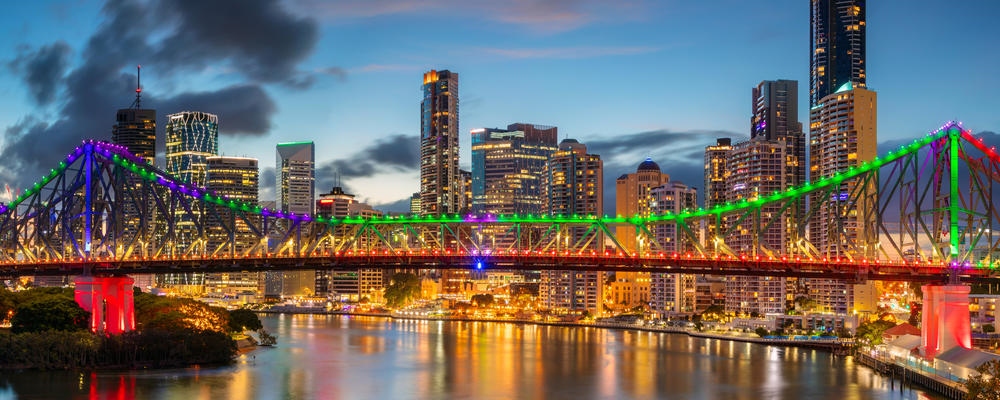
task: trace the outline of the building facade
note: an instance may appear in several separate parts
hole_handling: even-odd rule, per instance
[[[479,128],[471,131],[472,143],[472,212],[509,215],[514,214],[540,214],[543,208],[542,172],[551,155],[557,150],[557,141],[558,131],[556,127],[519,123],[508,125],[507,129],[491,128]]]
[[[360,301],[366,298],[371,301],[381,298],[383,287],[383,274],[381,269],[361,268],[340,268],[327,270],[316,270],[315,293],[319,296],[326,296],[335,301]],[[317,216],[340,218],[351,216],[372,217],[377,217],[383,214],[369,205],[356,199],[355,195],[344,192],[342,187],[333,187],[329,193],[320,195],[316,201],[315,212]],[[362,249],[366,243],[360,243]]]
[[[696,312],[697,298],[696,276],[691,274],[673,274],[654,272],[650,274],[650,307],[653,312],[662,316],[690,313]],[[651,210],[653,214],[679,213],[683,210],[697,208],[698,200],[697,189],[678,182],[672,181],[650,189],[650,195],[652,199]],[[662,252],[688,252],[694,250],[694,240],[678,230],[676,224],[661,224],[653,227],[654,238],[662,247]]]
[[[810,57],[810,107],[816,106],[825,97],[833,93],[843,85],[849,82],[860,88],[866,88],[866,9],[865,0],[811,0],[810,11],[811,28],[810,33],[811,52]]]
[[[218,117],[213,114],[197,111],[186,111],[168,115],[165,128],[166,156],[166,172],[179,179],[199,187],[204,187],[205,183],[207,164],[207,158],[218,155]]]
[[[254,158],[218,156],[206,158],[206,190],[227,198],[251,205],[258,205],[259,173],[258,160]],[[232,215],[233,211],[219,208],[219,216],[233,222],[234,229],[230,231],[217,224],[207,223],[206,228],[210,248],[222,248],[221,243],[230,243],[223,250],[226,256],[235,257],[260,248],[261,243],[244,219]],[[207,273],[205,277],[205,292],[226,295],[257,294],[262,273],[241,270],[240,272]]]
[[[314,215],[315,187],[315,145],[310,141],[298,142],[279,143],[276,147],[276,199],[276,207],[283,212],[293,213],[297,215],[307,214]],[[266,295],[273,296],[276,291],[283,297],[305,297],[315,295],[316,270],[301,270],[276,272],[281,274],[280,289],[274,287],[266,288]],[[268,282],[279,282],[275,278]],[[296,245],[290,242],[282,245]]]
[[[420,177],[421,214],[430,215],[454,214],[460,211],[462,191],[462,184],[459,172],[459,107],[458,74],[445,70],[438,71],[432,70],[424,74],[422,87],[423,97],[421,104]]]
[[[559,148],[551,157],[543,173],[546,202],[544,212],[551,215],[601,215],[603,208],[603,163],[599,155],[587,153],[586,146],[574,139],[565,139],[559,144]],[[599,316],[603,311],[605,273],[593,271],[561,271],[547,270],[540,273],[539,298],[543,307],[560,312],[587,312]],[[597,250],[603,250],[604,236],[597,232],[588,233],[580,227],[571,232],[571,240]]]
[[[206,182],[207,158],[218,155],[218,117],[213,114],[197,111],[185,111],[168,115],[165,128],[166,158],[166,172],[176,178],[199,187],[204,187]],[[175,248],[177,252],[187,252],[191,246],[197,246],[199,242],[197,224],[201,222],[201,207],[193,207],[190,213],[178,210],[175,216]],[[160,285],[187,286],[181,290],[198,292],[203,289],[204,273],[162,274],[158,279]]]

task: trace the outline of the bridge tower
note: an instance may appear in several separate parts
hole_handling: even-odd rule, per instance
[[[75,300],[83,309],[91,313],[91,320],[90,327],[93,332],[100,332],[108,334],[117,334],[134,330],[135,326],[133,294],[133,279],[126,276],[99,276],[83,275],[75,278]]]

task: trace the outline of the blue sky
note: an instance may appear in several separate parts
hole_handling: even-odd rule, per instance
[[[227,1],[107,0],[14,2],[0,16],[0,122],[6,130],[0,142],[0,181],[24,188],[84,138],[109,138],[115,111],[132,103],[135,64],[143,64],[144,106],[157,109],[161,128],[166,114],[192,108],[220,115],[222,154],[257,157],[262,167],[262,199],[273,198],[274,147],[277,142],[311,140],[317,144],[317,192],[328,192],[338,170],[347,189],[372,203],[398,208],[418,188],[417,155],[421,74],[428,69],[449,69],[459,74],[462,165],[469,168],[469,129],[525,122],[559,126],[560,138],[571,137],[590,145],[605,158],[607,185],[650,155],[673,178],[701,188],[701,150],[720,136],[747,136],[751,88],[762,80],[791,79],[800,81],[800,120],[806,121],[810,16],[807,1],[685,1],[515,0],[503,2],[471,0],[376,1],[356,0]],[[973,0],[950,3],[923,1],[872,1],[867,9],[868,86],[879,93],[879,142],[915,138],[955,118],[976,132],[1000,130],[1000,78],[996,72],[1000,48],[993,24],[1000,15],[1000,2]]]

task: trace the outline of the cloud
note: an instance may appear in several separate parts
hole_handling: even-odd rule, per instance
[[[54,100],[58,91],[57,86],[64,76],[68,65],[69,57],[72,52],[71,48],[64,42],[59,42],[44,46],[35,51],[22,52],[18,57],[8,63],[8,67],[13,71],[22,75],[34,101],[40,105],[47,105]]]
[[[338,184],[346,189],[349,180],[353,178],[366,178],[389,172],[403,172],[416,170],[419,165],[419,137],[398,134],[389,137],[380,139],[345,159],[335,160],[319,166],[316,172],[316,184],[320,193],[326,188],[338,185],[337,178],[341,180]]]
[[[338,81],[342,82],[346,81],[348,74],[347,70],[343,68],[333,66],[335,67],[329,67],[321,69],[319,72],[323,74],[332,76],[338,79]]]
[[[269,167],[260,169],[259,174],[259,198],[261,201],[272,200],[272,201],[276,199],[276,172],[275,168]]]
[[[499,1],[473,0],[408,0],[386,1],[353,0],[324,1],[320,0],[295,0],[292,7],[309,15],[317,15],[331,21],[351,21],[361,18],[371,18],[396,15],[446,15],[459,18],[474,18],[522,27],[531,31],[543,33],[556,33],[574,30],[599,21],[622,21],[641,17],[647,6],[648,1],[638,0],[607,2],[599,0],[521,0]]]
[[[158,62],[188,70],[194,68],[203,67],[221,60],[228,60],[236,70],[253,80],[261,82],[294,82],[303,80],[295,67],[311,53],[318,39],[318,28],[313,20],[294,16],[281,7],[280,3],[268,0],[237,0],[219,1],[181,0],[164,0],[156,6],[157,25],[172,27],[171,33],[161,40],[155,55]]]
[[[662,49],[658,47],[642,46],[606,47],[584,46],[579,46],[575,47],[547,48],[522,48],[514,49],[492,48],[480,48],[478,51],[507,58],[522,59],[537,59],[541,58],[550,59],[573,59],[592,58],[610,56],[636,55],[656,52]]]
[[[131,104],[136,77],[131,68],[140,60],[156,69],[161,80],[155,87],[169,87],[187,78],[178,75],[203,71],[221,64],[236,72],[236,82],[229,86],[194,92],[168,93],[146,90],[143,94],[143,107],[157,109],[161,136],[166,114],[184,110],[205,111],[219,115],[221,134],[259,136],[269,133],[276,106],[262,85],[270,83],[283,84],[294,88],[308,85],[313,77],[298,70],[297,65],[311,53],[317,39],[317,28],[313,20],[292,15],[282,9],[280,3],[261,0],[240,1],[234,0],[208,2],[155,0],[107,0],[102,10],[104,19],[80,51],[80,64],[65,71],[69,47],[59,42],[24,52],[12,65],[24,72],[33,63],[51,67],[36,76],[24,75],[25,84],[35,93],[42,91],[59,92],[63,101],[51,120],[41,121],[25,118],[5,129],[4,146],[0,153],[5,161],[0,167],[0,179],[14,187],[24,187],[50,168],[83,139],[109,139],[116,110]]]
[[[275,104],[263,89],[256,85],[237,85],[210,92],[200,92],[184,93],[177,96],[159,101],[151,102],[157,105],[161,121],[158,125],[158,129],[162,129],[165,125],[167,114],[188,110],[199,110],[209,112],[219,116],[219,134],[234,136],[244,134],[254,136],[258,136],[266,134],[270,131],[271,123],[270,119],[276,110]]]

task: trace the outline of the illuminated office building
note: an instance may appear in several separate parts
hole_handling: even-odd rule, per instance
[[[661,316],[676,314],[691,313],[695,311],[697,297],[696,276],[691,274],[673,274],[654,272],[649,274],[650,283],[649,294],[649,304],[653,312]],[[697,189],[676,181],[671,181],[650,189],[650,207],[653,215],[669,213],[677,214],[683,211],[697,208]],[[653,233],[663,252],[668,253],[677,252],[686,253],[694,250],[694,240],[677,229],[677,224],[660,224],[652,227]]]
[[[421,104],[420,173],[421,214],[428,215],[454,214],[459,212],[462,201],[462,184],[459,172],[459,117],[458,74],[445,70],[438,71],[432,70],[424,74],[422,87],[423,97]]]
[[[258,204],[259,178],[258,160],[254,158],[220,156],[206,157],[206,190],[228,199],[245,203],[254,206]],[[225,219],[225,225],[231,223],[234,228],[231,232],[220,224],[208,223],[206,227],[209,244],[209,248],[216,249],[221,248],[223,243],[228,243],[221,254],[230,257],[236,257],[252,250],[255,246],[259,249],[261,244],[259,238],[250,228],[245,220],[230,210],[221,208],[217,210],[219,216]],[[241,271],[240,272],[208,273],[205,277],[205,289],[207,293],[234,295],[256,292],[259,286],[260,272]]]
[[[536,215],[542,212],[543,206],[542,172],[551,155],[557,150],[557,141],[558,131],[556,127],[520,123],[508,125],[507,129],[491,128],[476,129],[471,131],[472,143],[472,213]]]

